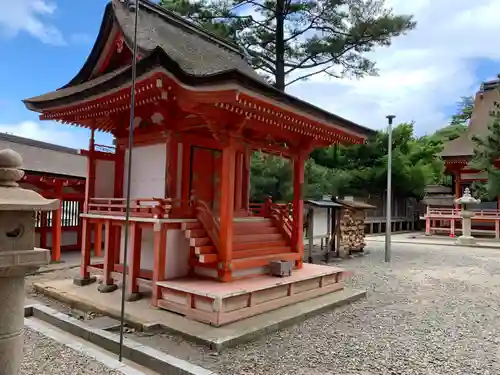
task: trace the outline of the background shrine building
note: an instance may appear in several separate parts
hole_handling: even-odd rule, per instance
[[[38,141],[9,134],[0,133],[0,149],[11,149],[22,155],[25,175],[20,182],[21,187],[34,190],[46,198],[56,198],[61,200],[61,210],[50,212],[38,212],[36,218],[36,236],[35,247],[51,249],[52,261],[59,261],[61,251],[68,250],[76,250],[80,249],[82,241],[80,220],[79,215],[83,210],[85,195],[86,158],[79,150]]]
[[[136,100],[130,195],[132,199],[127,284],[129,301],[139,298],[143,290],[151,290],[153,305],[218,325],[343,288],[344,270],[333,267],[303,264],[303,207],[304,163],[312,149],[338,143],[351,144],[363,142],[373,131],[277,90],[256,73],[245,59],[245,54],[235,44],[219,38],[148,1],[139,1],[139,19]],[[131,82],[131,68],[134,15],[127,2],[113,0],[106,8],[100,31],[90,55],[80,71],[67,85],[53,92],[25,100],[27,109],[39,112],[41,119],[53,120],[90,129],[91,135],[87,157],[87,179],[83,220],[82,260],[79,285],[90,284],[92,272],[103,276],[100,292],[113,292],[123,270],[125,202],[124,195],[126,190]],[[267,203],[250,205],[250,156],[256,150],[289,158],[293,165],[293,201],[288,204]],[[265,275],[271,261],[291,261],[296,271],[284,282]],[[89,261],[93,231],[96,244],[104,237],[104,262],[93,264]],[[96,147],[93,136],[97,130],[114,135],[116,147]]]
[[[492,122],[490,112],[495,109],[494,102],[500,102],[500,95],[498,90],[500,86],[500,80],[492,80],[482,84],[475,96],[473,110],[467,131],[459,137],[444,144],[443,150],[440,155],[445,161],[445,174],[452,176],[452,190],[449,195],[441,186],[429,187],[430,191],[435,191],[437,199],[427,199],[435,203],[428,206],[424,217],[426,221],[426,230],[428,234],[435,232],[446,232],[454,235],[455,231],[459,231],[459,225],[460,221],[459,208],[453,201],[462,196],[465,188],[472,188],[473,181],[487,182],[487,173],[473,168],[469,164],[474,153],[475,144],[472,136],[482,137],[488,134],[488,126]],[[472,220],[474,234],[494,235],[496,238],[500,238],[500,197],[490,202],[482,202],[473,208],[476,213]]]

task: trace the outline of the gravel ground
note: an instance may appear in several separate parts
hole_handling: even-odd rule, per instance
[[[70,374],[81,375],[121,375],[121,373],[110,369],[99,362],[61,344],[31,329],[25,328],[24,333],[24,361],[22,362],[20,375],[66,375]]]
[[[369,298],[309,319],[301,324],[265,336],[256,341],[238,346],[216,355],[205,348],[188,343],[180,338],[166,334],[148,335],[137,333],[128,337],[215,371],[221,375],[283,375],[287,374],[304,375],[356,375],[395,374],[450,375],[500,374],[500,250],[425,245],[393,244],[393,260],[390,266],[384,263],[383,244],[370,242],[367,255],[331,264],[355,271],[355,275],[350,282],[351,287],[367,289]],[[72,277],[76,270],[65,270],[29,277],[26,290],[29,298],[39,299],[62,311],[69,311],[68,307],[33,293],[30,286],[33,281]]]
[[[132,335],[134,339],[215,371],[222,375],[283,375],[287,374],[306,375],[330,375],[337,374],[352,375],[397,374],[448,375],[500,374],[499,356],[500,352],[500,250],[394,244],[391,267],[384,263],[382,244],[370,244],[368,255],[340,262],[340,266],[355,271],[351,287],[368,289],[368,298],[309,319],[301,324],[265,336],[256,341],[241,345],[217,355],[202,347],[190,345],[181,339],[165,334],[150,336]]]

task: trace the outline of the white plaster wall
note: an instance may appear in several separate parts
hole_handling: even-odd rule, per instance
[[[167,230],[167,242],[165,250],[166,254],[166,262],[165,271],[166,279],[171,279],[186,276],[188,272],[189,268],[188,262],[189,258],[189,243],[182,230]],[[153,270],[154,260],[154,233],[152,228],[145,228],[142,230],[141,253],[141,263],[140,268],[144,270]],[[124,256],[124,241],[125,237],[124,230],[121,230],[120,261],[123,262]],[[129,263],[132,252],[132,246],[129,236],[128,251]]]
[[[70,231],[66,232],[62,232],[61,241],[61,246],[72,245],[78,244],[77,243],[77,238],[78,236],[77,231]],[[50,230],[48,230],[46,238],[47,238],[46,242],[48,247],[51,247],[52,241],[52,234]],[[40,245],[40,233],[35,233],[35,246],[39,247]]]
[[[96,169],[95,192],[95,197],[101,197],[106,198],[113,197],[114,195],[115,165],[114,161],[106,160],[96,160]]]
[[[166,145],[164,143],[152,145],[133,147],[132,160],[131,191],[131,198],[145,198],[158,197],[163,198],[165,194],[165,181],[166,159]],[[128,168],[128,151],[126,149],[124,178],[127,182],[128,174],[127,172]],[[124,184],[124,196],[126,193],[126,184]]]

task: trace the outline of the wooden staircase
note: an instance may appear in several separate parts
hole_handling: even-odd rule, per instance
[[[235,218],[233,233],[233,253],[231,265],[234,279],[251,275],[266,273],[268,264],[273,260],[298,260],[299,254],[293,252],[285,237],[270,218]],[[218,258],[217,250],[201,222],[183,223],[182,227],[189,242],[191,250],[190,257],[190,266],[196,271],[196,267],[217,269]]]

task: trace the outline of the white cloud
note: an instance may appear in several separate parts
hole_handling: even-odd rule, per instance
[[[13,37],[22,32],[25,32],[47,44],[58,45],[64,45],[65,41],[60,31],[50,22],[50,18],[56,10],[56,4],[48,0],[0,0],[0,6],[2,10],[0,13],[0,34],[9,37]]]
[[[61,125],[53,122],[47,122],[41,123],[33,121],[25,121],[15,124],[0,124],[0,132],[11,134],[40,141],[56,144],[63,146],[77,148],[87,148],[88,144],[88,137],[83,137],[68,126]]]
[[[500,13],[500,2],[496,0],[441,0],[437,1],[423,0],[387,0],[397,13],[413,13],[418,23],[417,29],[404,36],[395,39],[393,45],[388,48],[380,48],[369,56],[377,62],[379,77],[369,77],[359,80],[333,80],[323,77],[317,77],[309,81],[293,85],[289,88],[289,92],[299,96],[339,115],[373,128],[385,127],[387,114],[395,113],[399,122],[415,120],[418,133],[422,134],[436,129],[446,124],[449,118],[444,109],[459,101],[460,96],[473,94],[479,86],[472,61],[476,59],[498,60],[500,73],[500,50],[497,46],[497,36],[500,32],[500,27],[496,15]]]

